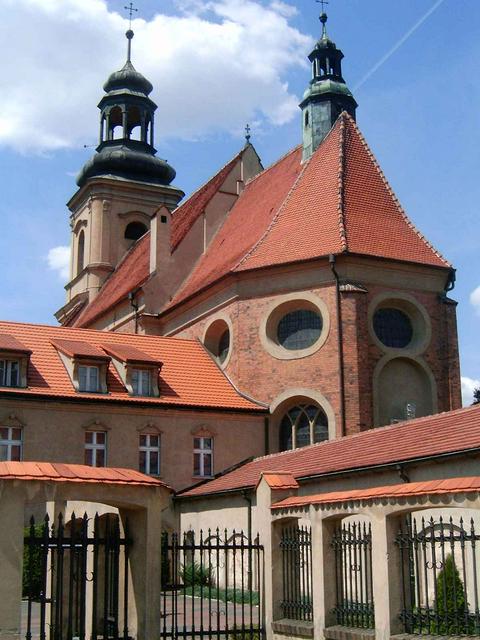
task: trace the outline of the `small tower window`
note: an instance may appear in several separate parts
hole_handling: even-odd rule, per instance
[[[146,233],[148,229],[147,229],[146,225],[140,222],[132,222],[127,225],[125,232],[125,239],[135,242],[140,238]]]
[[[85,239],[85,235],[83,229],[78,236],[77,255],[77,267],[76,274],[79,275],[84,268]]]
[[[305,127],[308,127],[309,125],[309,113],[307,110],[305,113]]]

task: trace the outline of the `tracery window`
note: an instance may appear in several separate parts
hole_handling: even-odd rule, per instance
[[[322,330],[322,317],[316,312],[309,309],[299,309],[284,315],[278,323],[277,332],[278,343],[286,349],[291,350],[296,350],[305,349],[313,345],[320,337]]]
[[[282,451],[299,448],[323,441],[328,439],[328,419],[325,413],[321,407],[315,405],[301,404],[290,409],[283,418],[280,424],[280,450]]]

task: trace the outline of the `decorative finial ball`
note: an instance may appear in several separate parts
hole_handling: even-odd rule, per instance
[[[127,39],[129,40],[133,39],[134,35],[134,34],[133,30],[129,29],[125,34]]]
[[[320,20],[323,25],[325,25],[328,19],[327,13],[323,12],[320,17]]]

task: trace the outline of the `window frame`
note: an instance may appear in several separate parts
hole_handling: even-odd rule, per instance
[[[107,467],[107,432],[103,430],[96,430],[88,429],[85,431],[84,442],[84,461],[85,465],[97,468],[102,468]],[[97,451],[103,451],[104,455],[103,465],[97,464]],[[104,436],[104,443],[97,443],[97,437],[100,433]],[[87,451],[92,451],[92,463],[87,462]],[[92,434],[92,443],[87,442],[88,434]]]
[[[0,433],[0,447],[7,446],[7,457],[5,461],[9,462],[15,460],[12,460],[12,447],[19,447],[20,454],[18,460],[19,461],[23,461],[23,428],[19,426],[0,425],[0,429],[8,429],[8,436],[6,439],[2,438]],[[20,431],[20,440],[13,440],[13,433],[14,429]]]
[[[323,407],[312,402],[308,403],[300,403],[292,405],[283,415],[279,423],[279,451],[289,451],[298,449],[329,440],[329,423],[328,416]],[[306,417],[308,421],[309,441],[307,444],[299,446],[297,437],[300,430],[302,416]],[[285,427],[287,419],[291,422],[288,426],[290,430],[291,449],[283,448],[283,444],[285,441],[285,435],[283,431]],[[324,427],[326,430],[327,437],[321,440],[316,441],[316,426]],[[315,415],[311,418],[307,412],[311,408],[315,409]],[[294,418],[290,414],[297,408],[298,413]],[[322,416],[326,420],[326,424],[322,424],[321,420]]]
[[[0,387],[11,388],[21,388],[21,361],[19,358],[9,357],[0,357],[0,365],[3,364],[0,368],[2,372],[0,379]],[[12,364],[16,364],[17,368],[16,375],[16,384],[11,384],[12,372]]]
[[[161,470],[161,435],[158,433],[139,433],[139,471],[145,475],[156,476],[160,476]],[[155,452],[157,455],[157,470],[152,473],[151,466],[151,461],[150,454]],[[145,454],[145,470],[142,471],[140,461],[140,455],[143,451]],[[151,438],[157,438],[158,445],[151,445]],[[146,444],[142,446],[141,441],[142,438],[146,438]]]
[[[194,436],[193,445],[193,477],[204,478],[210,478],[214,476],[214,438],[211,436]],[[205,473],[205,458],[210,458],[210,474]],[[199,473],[195,473],[195,459],[197,455],[199,458]],[[204,447],[206,439],[210,441],[210,447]],[[200,440],[200,446],[196,447],[196,440]]]
[[[101,376],[102,374],[100,365],[92,364],[79,363],[77,368],[78,386],[78,391],[82,393],[102,393]],[[89,388],[90,378],[91,377],[90,373],[94,368],[97,373],[97,382],[96,389]],[[85,388],[82,388],[81,379],[81,372],[82,368],[86,370],[86,384]]]
[[[151,369],[147,368],[136,367],[132,367],[131,372],[131,387],[133,396],[142,397],[151,397],[154,395],[153,390],[153,373]],[[140,382],[144,374],[148,375],[148,393],[145,393],[143,389],[143,381],[140,385],[141,389],[138,388],[138,382]],[[137,390],[135,387],[135,374],[139,374],[137,382]]]

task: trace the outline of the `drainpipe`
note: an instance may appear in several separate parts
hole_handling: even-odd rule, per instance
[[[447,294],[454,289],[456,278],[456,271],[452,268],[449,272],[446,284],[444,290],[440,295],[440,299],[444,306],[444,324],[445,330],[446,348],[445,350],[447,355],[446,364],[446,378],[448,382],[448,394],[449,404],[448,408],[444,408],[443,410],[452,410],[452,389],[450,371],[450,343],[449,326],[448,307],[446,303]]]
[[[264,455],[268,455],[270,453],[269,450],[269,418],[267,415],[264,419]]]
[[[341,432],[341,436],[346,435],[345,394],[344,358],[343,341],[343,329],[340,290],[340,283],[338,274],[335,267],[335,255],[331,254],[329,256],[329,262],[336,284],[336,305],[337,327],[337,334],[339,361],[339,374],[340,394],[341,416],[341,424],[342,428]]]
[[[138,291],[138,290],[139,289],[131,291],[128,295],[128,299],[132,308],[134,312],[134,333],[137,334],[138,332],[138,311],[139,307],[138,303],[135,298],[136,295]]]

